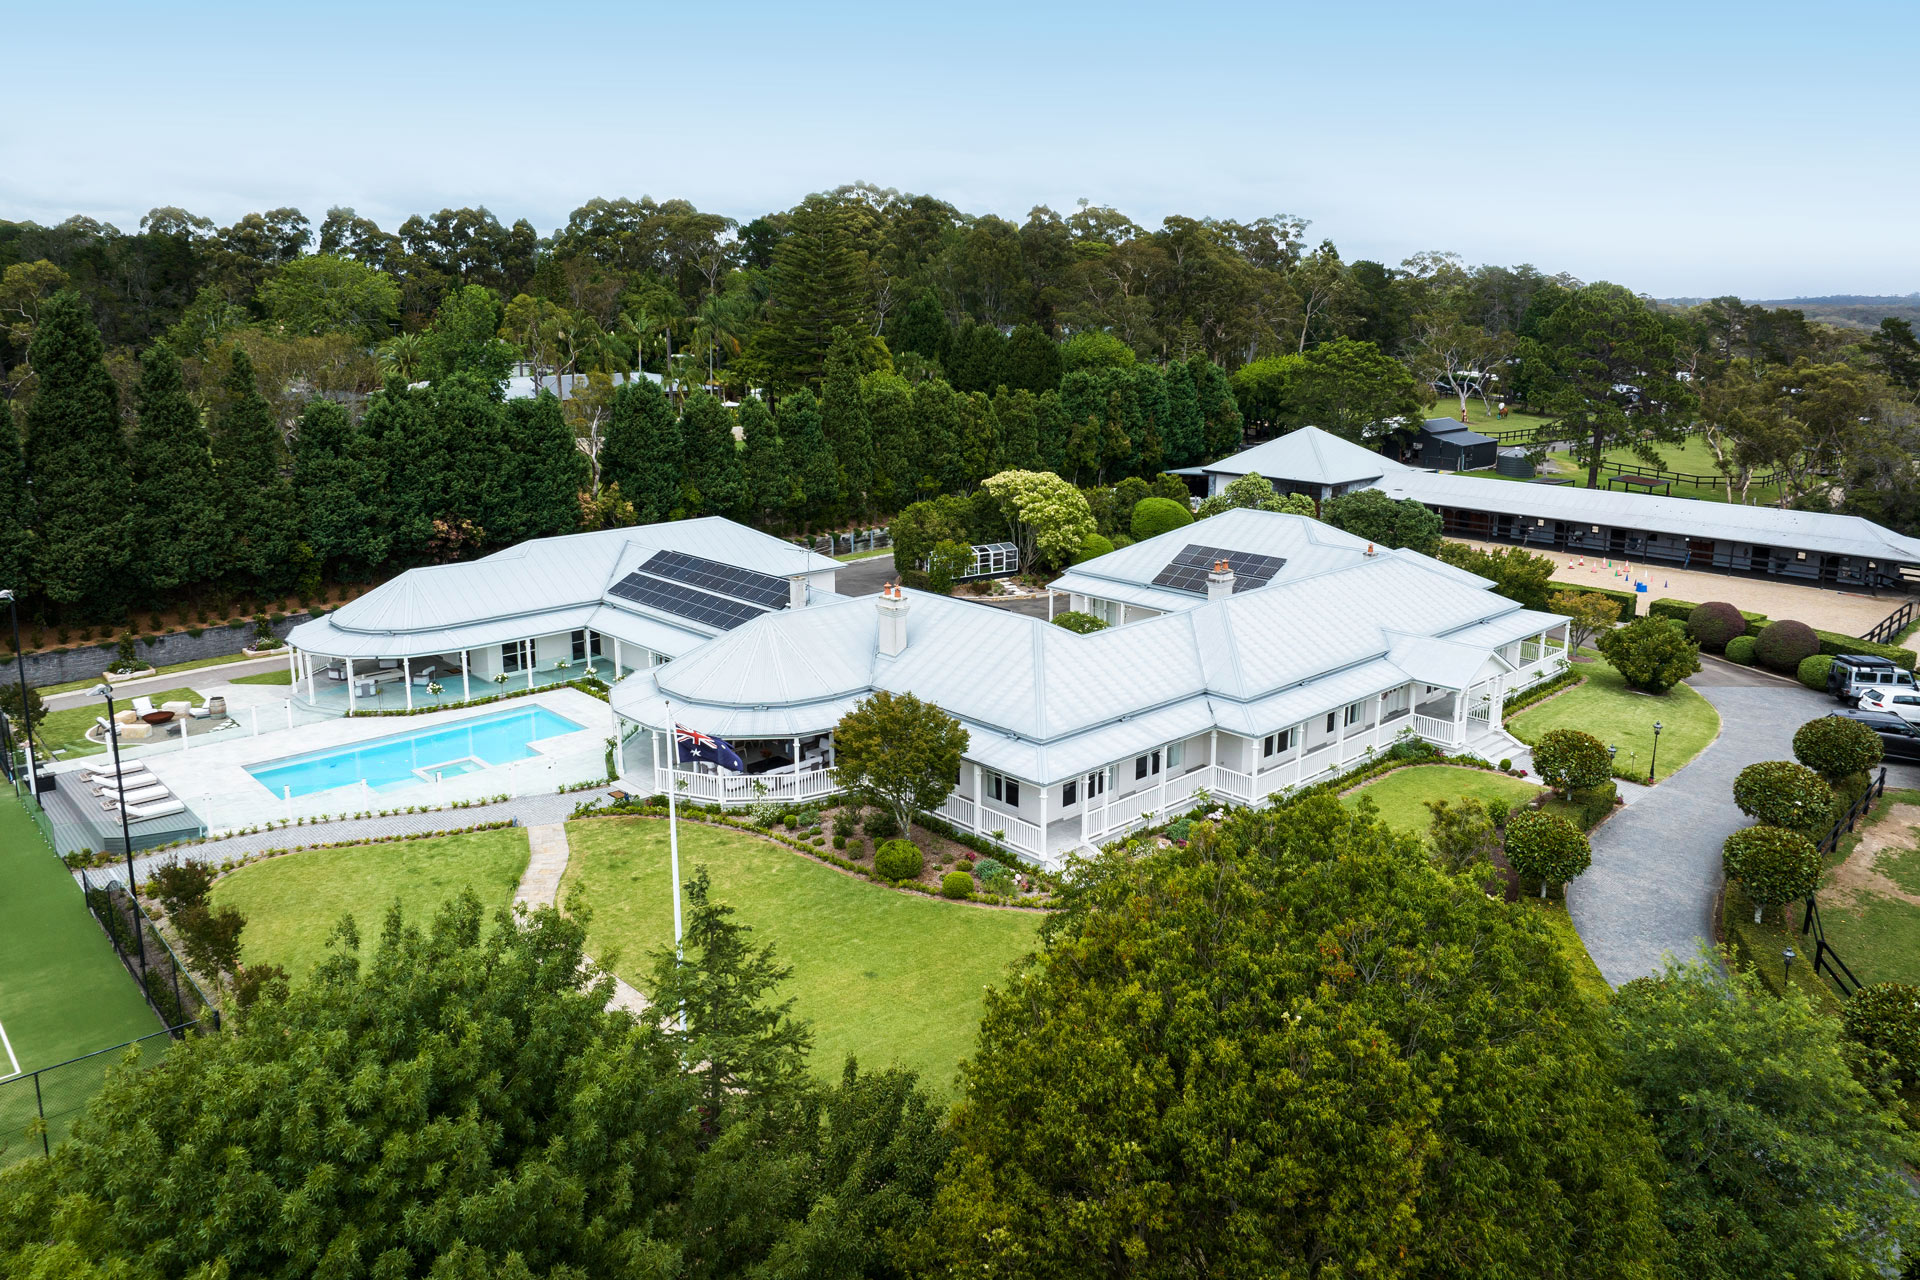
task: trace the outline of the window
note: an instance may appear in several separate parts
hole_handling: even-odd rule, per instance
[[[990,781],[990,790],[994,799],[1017,809],[1020,803],[1019,781],[994,773],[988,774]]]
[[[1263,756],[1269,757],[1289,751],[1296,745],[1298,732],[1297,728],[1290,728],[1268,736],[1263,741]]]
[[[1061,800],[1063,808],[1071,806],[1078,802],[1078,781],[1071,781],[1063,784]]]
[[[1336,720],[1338,713],[1331,712],[1327,714],[1325,726],[1326,732],[1331,733],[1335,732],[1336,728]]]
[[[1272,757],[1276,752],[1276,740],[1279,735],[1267,735],[1263,740],[1263,757]]]
[[[1136,780],[1145,779],[1148,775],[1148,757],[1143,755],[1137,758],[1135,764],[1135,776]]]
[[[520,672],[523,668],[523,658],[521,642],[513,642],[501,645],[501,654],[502,672],[507,673]]]
[[[1351,726],[1361,721],[1362,715],[1363,703],[1356,702],[1348,705],[1344,710],[1344,725]]]
[[[587,632],[583,630],[576,630],[571,633],[571,659],[575,662],[583,662],[587,655]]]
[[[1135,774],[1136,780],[1144,779],[1150,775],[1158,775],[1162,769],[1162,753],[1158,749],[1148,754],[1137,758],[1135,764]]]
[[[1089,800],[1103,794],[1107,788],[1107,772],[1103,770],[1088,774],[1086,780],[1086,793]]]
[[[1166,751],[1166,763],[1169,771],[1179,767],[1183,764],[1185,742],[1168,744]]]

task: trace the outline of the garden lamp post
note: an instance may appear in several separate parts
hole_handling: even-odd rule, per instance
[[[25,676],[24,653],[19,636],[16,595],[12,589],[3,589],[0,594],[8,603],[13,643],[16,659],[22,725],[26,740],[26,770],[30,794],[37,796],[37,770],[28,697],[29,693]]]
[[[1610,771],[1617,754],[1617,744],[1608,744],[1607,751],[1610,762]]]
[[[127,788],[121,770],[121,758],[118,746],[118,727],[115,718],[113,691],[109,683],[104,682],[89,691],[95,696],[103,696],[107,705],[107,735],[111,746],[114,765],[114,788],[123,836],[123,844],[128,880],[127,893],[133,909],[132,929],[135,939],[143,981],[146,971],[143,936],[140,930],[136,883],[125,797]]]
[[[1786,947],[1783,952],[1784,965],[1783,972],[1783,983],[1790,979],[1791,965],[1797,957],[1795,950],[1791,947]]]
[[[1649,772],[1647,782],[1651,785],[1655,779],[1655,766],[1657,762],[1657,756],[1658,740],[1663,727],[1660,721],[1656,720],[1653,725],[1653,741],[1652,752],[1650,756]]]

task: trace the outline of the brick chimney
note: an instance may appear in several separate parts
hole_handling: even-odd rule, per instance
[[[1234,591],[1235,577],[1228,561],[1223,559],[1216,562],[1208,576],[1207,583],[1206,597],[1209,602],[1230,598]]]
[[[888,582],[880,594],[878,602],[879,621],[878,636],[878,652],[881,657],[894,658],[904,651],[908,644],[907,621],[908,603],[901,588]]]

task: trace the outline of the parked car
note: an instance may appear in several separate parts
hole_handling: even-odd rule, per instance
[[[1858,709],[1895,715],[1911,722],[1920,722],[1920,692],[1910,692],[1893,689],[1871,688],[1862,693],[1856,705]]]
[[[1862,694],[1871,689],[1915,692],[1914,674],[1898,666],[1887,658],[1868,655],[1848,654],[1835,656],[1828,673],[1827,690],[1842,704],[1855,705]]]
[[[1832,711],[1832,716],[1856,720],[1874,730],[1881,740],[1885,757],[1889,761],[1920,762],[1920,727],[1898,716],[1881,711]]]

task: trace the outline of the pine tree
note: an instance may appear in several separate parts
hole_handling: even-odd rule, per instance
[[[1158,368],[1152,365],[1140,364],[1133,369],[1131,378],[1138,425],[1134,432],[1134,473],[1144,477],[1157,476],[1168,464],[1167,436],[1171,415],[1171,404],[1165,379]]]
[[[579,494],[587,481],[585,463],[557,396],[544,392],[530,400],[518,400],[505,403],[504,440],[517,491],[508,525],[496,532],[494,542],[503,543],[575,532],[580,520]]]
[[[281,590],[293,584],[296,510],[291,484],[283,470],[285,444],[273,420],[271,406],[260,390],[252,362],[245,349],[235,347],[229,369],[221,384],[224,402],[215,417],[210,437],[222,510],[229,531],[229,570],[252,586]]]
[[[472,372],[458,371],[433,383],[427,390],[428,412],[433,421],[432,437],[443,451],[431,513],[446,525],[471,525],[461,533],[469,548],[508,545],[520,520],[516,465],[507,443],[507,411],[497,385]]]
[[[889,331],[889,346],[895,353],[913,353],[944,365],[950,353],[952,329],[936,295],[930,290],[925,290],[910,302]]]
[[[1169,365],[1165,374],[1168,399],[1168,423],[1166,433],[1166,448],[1171,465],[1181,467],[1196,464],[1205,457],[1206,425],[1201,413],[1192,370],[1189,365],[1176,361]]]
[[[786,458],[773,415],[759,397],[750,395],[743,398],[736,416],[743,433],[742,466],[746,504],[759,523],[766,524],[785,511],[789,489]]]
[[[89,311],[77,292],[62,291],[44,303],[28,350],[38,386],[25,414],[24,459],[31,484],[34,574],[47,598],[88,618],[116,618],[131,598],[136,583],[128,568],[135,563],[136,512],[129,500],[131,477],[116,388],[104,363],[103,343]]]
[[[434,535],[433,521],[440,513],[438,473],[446,458],[423,390],[411,391],[397,375],[370,398],[361,428],[372,450],[371,465],[381,483],[380,494],[392,554],[403,564],[419,563]]]
[[[785,397],[779,405],[779,425],[791,484],[789,506],[809,525],[825,520],[839,505],[838,467],[821,422],[817,401],[811,391],[803,389]]]
[[[0,502],[8,516],[0,522],[0,583],[5,583],[24,601],[34,589],[30,581],[30,535],[26,516],[28,500],[25,463],[21,450],[20,435],[10,401],[0,413]]]
[[[947,365],[948,377],[955,390],[964,393],[991,392],[1006,381],[1006,342],[997,328],[969,323],[961,327],[954,335],[951,355]]]
[[[989,469],[990,474],[1005,470],[1034,470],[1040,467],[1038,397],[1028,389],[1009,390],[1003,387],[993,400],[993,415],[997,425],[995,454]]]
[[[958,413],[958,435],[961,444],[958,473],[947,476],[947,487],[953,491],[971,490],[993,472],[992,463],[998,452],[997,427],[988,396],[980,390],[955,397]]]
[[[835,328],[862,331],[866,318],[866,279],[847,211],[829,198],[813,194],[788,214],[788,233],[774,251],[766,323],[756,337],[756,349],[776,387],[785,388],[819,384]]]
[[[1244,445],[1243,421],[1225,372],[1200,354],[1188,361],[1204,426],[1204,451],[1206,457],[1216,459],[1237,451]]]
[[[729,413],[717,397],[699,390],[686,398],[679,428],[685,462],[684,490],[688,510],[701,515],[721,515],[736,512],[745,501],[741,463]]]
[[[299,423],[293,446],[293,484],[301,506],[300,536],[317,560],[322,576],[368,575],[386,559],[390,536],[387,520],[389,496],[382,482],[382,470],[370,440],[355,429],[343,405],[317,398],[308,404]]]
[[[942,379],[915,384],[912,391],[913,409],[919,430],[919,447],[917,453],[917,487],[922,498],[952,491],[947,479],[961,470],[961,447],[957,398],[951,386]]]
[[[1016,327],[1007,343],[1005,361],[1005,384],[1012,390],[1026,390],[1036,394],[1057,389],[1062,375],[1062,361],[1058,345],[1035,324],[1023,324]]]
[[[197,588],[215,580],[223,567],[229,536],[219,504],[210,441],[200,410],[186,393],[180,362],[167,344],[158,341],[144,353],[135,397],[139,423],[130,448],[135,506],[140,510],[143,578],[148,590],[165,593],[181,587]]]
[[[873,502],[880,511],[895,513],[917,499],[920,473],[918,429],[911,388],[904,379],[892,373],[873,373],[864,378],[861,389],[872,437],[873,461]]]
[[[640,524],[667,521],[679,507],[683,457],[679,422],[668,399],[657,383],[644,379],[621,386],[613,395],[608,424],[599,453],[601,487],[618,483],[624,496],[633,503]]]
[[[858,342],[843,329],[836,329],[826,363],[820,409],[823,429],[834,451],[839,469],[841,496],[846,505],[857,512],[865,510],[874,484],[874,448],[870,424],[861,392]]]

